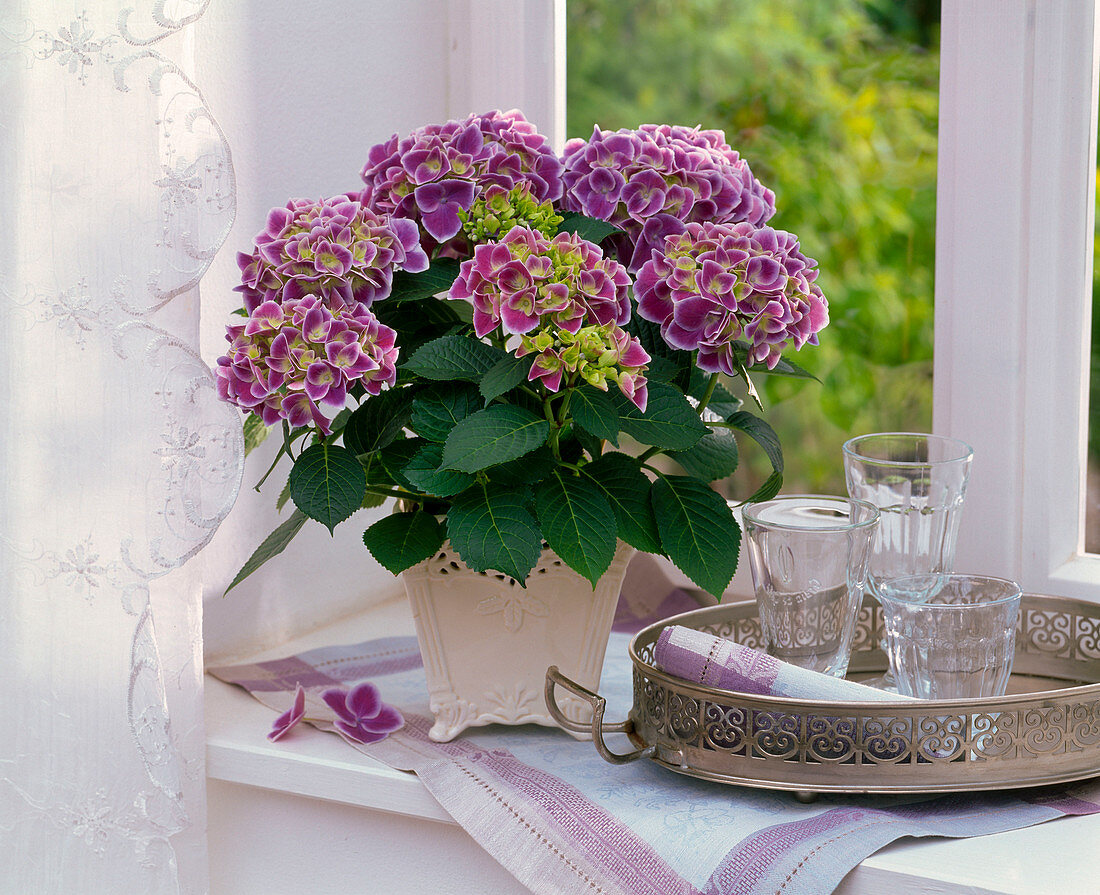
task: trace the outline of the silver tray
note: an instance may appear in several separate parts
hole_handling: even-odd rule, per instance
[[[591,735],[598,753],[616,765],[645,757],[680,774],[732,784],[792,791],[811,799],[815,793],[920,793],[1019,788],[1080,780],[1100,773],[1100,606],[1064,597],[1025,594],[1022,601],[1012,679],[1007,696],[983,699],[855,703],[759,696],[701,686],[667,675],[653,665],[653,648],[663,627],[672,624],[684,625],[760,648],[762,641],[755,600],[690,611],[647,627],[635,636],[629,650],[633,665],[634,702],[626,722],[604,723],[605,699],[549,668],[545,696],[552,716],[569,731]],[[878,647],[882,634],[881,610],[868,598],[859,615],[849,676],[856,680],[886,669],[886,657]],[[561,686],[587,701],[594,711],[589,725],[566,719],[557,705],[556,688]],[[622,754],[612,751],[603,736],[612,732],[626,733],[636,750]]]

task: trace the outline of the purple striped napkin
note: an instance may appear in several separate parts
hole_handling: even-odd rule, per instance
[[[709,687],[757,695],[783,696],[805,699],[843,701],[895,701],[909,698],[795,666],[777,659],[761,651],[693,629],[681,626],[668,626],[662,632],[654,648],[654,661],[658,668],[673,676]]]

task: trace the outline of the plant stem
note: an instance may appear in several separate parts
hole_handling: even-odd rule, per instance
[[[284,454],[289,455],[289,451],[284,443],[279,449],[271,465],[254,487],[254,489],[258,494],[262,486],[276,467]]]
[[[566,390],[563,402],[559,410],[558,422],[559,428],[564,426],[569,408],[571,399],[574,389],[571,387]]]
[[[707,387],[701,400],[697,408],[697,412],[702,416],[702,414],[712,398],[719,381],[720,374],[716,372],[711,375]]]
[[[365,489],[366,493],[387,497],[392,497],[401,500],[409,500],[420,503],[424,503],[429,498],[409,492],[368,485]]]
[[[544,414],[548,422],[550,427],[548,439],[548,443],[556,460],[560,461],[561,459],[558,440],[559,441],[560,428],[554,414],[550,399],[549,397],[543,397],[543,404]]]
[[[661,451],[661,448],[654,446],[648,449],[638,457],[639,463],[643,464],[649,459]]]

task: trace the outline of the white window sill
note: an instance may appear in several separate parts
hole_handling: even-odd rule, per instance
[[[446,826],[456,823],[414,775],[394,770],[351,749],[338,737],[310,728],[296,730],[295,735],[273,745],[265,739],[274,715],[242,690],[206,676],[207,775],[211,780],[237,785],[239,793],[270,791],[362,809],[366,814],[391,813],[426,822],[413,827],[394,825],[408,841],[404,848],[434,849],[433,837],[454,836]],[[1100,815],[1066,818],[1023,830],[963,840],[905,840],[882,849],[849,874],[837,891],[838,895],[876,895],[888,891],[896,895],[1039,895],[1046,892],[1068,895],[1090,891],[1100,877]],[[353,643],[379,637],[414,633],[411,616],[403,599],[389,602],[251,659],[273,658],[332,643]],[[472,863],[486,857],[470,839],[458,847],[469,849]],[[407,878],[410,891],[420,891],[433,880]],[[449,885],[456,883],[454,865],[443,869]],[[324,881],[314,876],[314,892],[325,895]],[[218,829],[217,818],[211,817],[211,828]],[[238,892],[247,888],[237,880]]]

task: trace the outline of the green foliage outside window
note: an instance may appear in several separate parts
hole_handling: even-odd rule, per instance
[[[788,450],[786,490],[844,491],[839,445],[851,435],[882,430],[927,431],[931,425],[932,326],[938,86],[938,25],[928,3],[840,0],[569,0],[568,67],[569,136],[589,136],[593,123],[612,129],[660,121],[722,129],[764,184],[775,191],[780,212],[768,223],[798,234],[804,251],[820,262],[819,284],[830,301],[832,323],[822,334],[820,347],[793,357],[819,377],[823,384],[768,376],[764,389],[770,419]],[[758,480],[760,469],[742,473]]]

